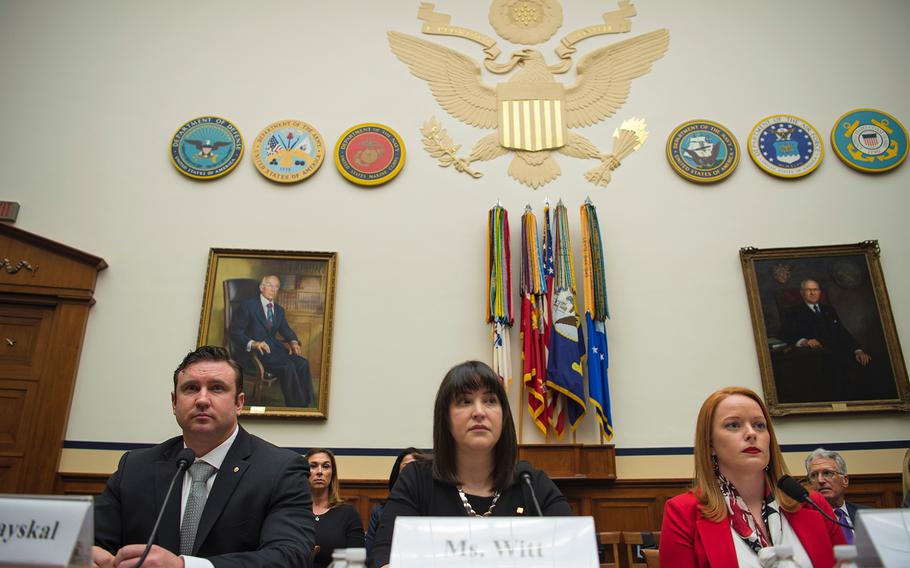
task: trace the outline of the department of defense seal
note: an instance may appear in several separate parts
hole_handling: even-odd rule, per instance
[[[682,123],[668,137],[666,148],[667,159],[676,173],[688,180],[700,183],[709,183],[721,181],[732,173],[738,164],[740,155],[738,144],[730,131],[720,124],[705,120],[696,120]]]
[[[242,158],[244,147],[242,137],[236,126],[226,119],[214,116],[202,116],[188,121],[177,130],[171,141],[171,161],[180,172],[190,177],[203,180],[214,179],[225,175],[233,170]]]
[[[908,147],[907,131],[898,119],[882,111],[866,108],[853,110],[843,115],[836,121],[831,133],[831,142],[837,156],[848,166],[863,172],[878,173],[891,170],[899,166],[906,159]]]
[[[751,131],[749,142],[750,155],[759,168],[772,175],[784,178],[795,178],[807,175],[816,169],[821,162],[824,150],[821,138],[816,129],[803,119],[795,116],[782,114],[765,117]]]
[[[253,162],[258,171],[268,179],[281,183],[293,183],[301,181],[313,175],[323,163],[325,149],[323,139],[317,130],[307,123],[296,120],[281,120],[266,126],[255,138],[252,153]]]
[[[405,147],[403,141],[395,131],[384,125],[372,123],[355,125],[342,134],[335,146],[334,157],[337,168],[345,178],[356,184],[368,186],[380,185],[393,179],[403,167],[405,159]]]

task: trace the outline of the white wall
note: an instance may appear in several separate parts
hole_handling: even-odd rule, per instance
[[[0,1],[0,6],[0,198],[21,202],[20,227],[104,257],[111,267],[101,274],[85,342],[66,439],[75,441],[156,442],[177,432],[168,403],[171,370],[196,340],[209,247],[338,251],[339,263],[329,421],[246,421],[248,428],[280,445],[379,448],[431,444],[432,397],[446,368],[466,358],[489,359],[484,286],[487,209],[499,198],[509,211],[517,244],[521,209],[529,202],[539,214],[545,196],[564,199],[569,208],[577,262],[581,255],[578,207],[588,195],[598,207],[604,239],[612,320],[609,325],[617,448],[690,446],[696,409],[708,392],[731,383],[761,389],[738,251],[741,246],[773,247],[849,243],[878,238],[899,337],[910,338],[910,253],[908,164],[886,176],[867,176],[849,170],[829,149],[819,170],[795,183],[772,178],[745,158],[725,183],[702,188],[674,175],[663,156],[666,137],[682,121],[705,117],[731,127],[742,144],[758,119],[777,112],[799,115],[815,125],[827,142],[834,119],[854,107],[881,108],[910,124],[910,93],[906,63],[910,3],[901,1],[638,1],[632,34],[669,27],[671,48],[649,75],[634,81],[629,101],[612,120],[580,131],[606,151],[621,119],[634,115],[647,118],[652,138],[623,164],[606,190],[589,185],[581,176],[595,163],[558,156],[564,175],[538,192],[507,178],[508,157],[475,165],[487,175],[477,181],[441,168],[421,148],[419,126],[435,115],[466,152],[482,133],[444,114],[424,84],[391,54],[385,35],[391,29],[419,35],[418,1],[250,2]],[[386,186],[364,190],[343,181],[329,158],[317,174],[302,184],[279,188],[256,172],[247,154],[237,170],[216,182],[198,183],[178,174],[168,161],[168,141],[183,121],[203,114],[223,115],[239,126],[248,145],[266,123],[290,117],[316,125],[330,146],[345,129],[361,121],[387,123],[405,138],[408,154],[403,174]],[[776,420],[784,444],[908,439],[908,416],[892,414]],[[566,24],[541,50],[547,55],[567,31],[596,23],[611,2],[563,1]],[[496,37],[487,20],[488,2],[439,0],[435,7],[460,24]],[[462,39],[424,36],[480,59],[480,48]],[[609,35],[579,43],[579,55],[618,40]],[[578,440],[596,441],[593,420],[586,420]],[[515,373],[519,368],[518,327],[512,335]],[[490,84],[504,79],[483,73]]]

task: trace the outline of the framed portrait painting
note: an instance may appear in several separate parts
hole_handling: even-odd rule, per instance
[[[858,244],[765,249],[743,248],[740,252],[765,398],[771,415],[873,411],[910,411],[910,391],[906,369],[879,260],[880,250],[877,241],[866,241]]]
[[[198,345],[220,345],[226,347],[242,369],[245,398],[243,415],[316,419],[327,419],[337,257],[335,252],[301,252],[210,248],[198,339]]]

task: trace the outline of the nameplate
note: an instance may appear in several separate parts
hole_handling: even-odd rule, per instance
[[[0,565],[31,566],[90,566],[94,532],[91,497],[38,496],[22,495],[0,495]]]
[[[395,568],[424,568],[429,565],[438,568],[472,567],[523,568],[552,568],[568,566],[575,568],[598,568],[598,560],[594,524],[592,517],[544,517],[540,518],[514,517],[396,517],[390,562]]]

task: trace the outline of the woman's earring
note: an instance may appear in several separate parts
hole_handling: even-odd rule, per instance
[[[715,474],[719,474],[719,465],[716,454],[712,454],[711,458],[712,462],[713,469]]]

